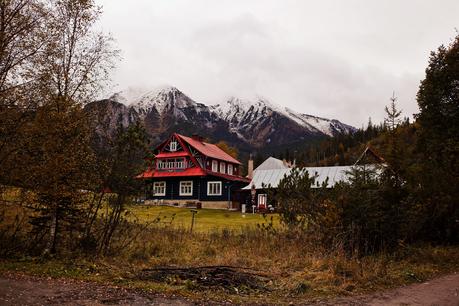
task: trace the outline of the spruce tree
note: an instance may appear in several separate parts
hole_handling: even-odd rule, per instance
[[[459,236],[459,187],[459,60],[459,36],[458,34],[451,44],[447,46],[440,46],[436,52],[432,52],[426,72],[425,78],[421,83],[417,96],[420,112],[416,117],[419,125],[417,150],[422,154],[420,160],[422,170],[419,173],[420,199],[425,203],[426,211],[426,222],[425,235],[436,239],[457,241]]]

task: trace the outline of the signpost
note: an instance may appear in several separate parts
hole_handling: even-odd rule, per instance
[[[192,233],[194,225],[195,219],[195,215],[198,211],[193,209],[189,211],[192,213],[192,219],[190,233]]]

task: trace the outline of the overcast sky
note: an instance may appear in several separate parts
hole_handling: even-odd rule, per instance
[[[449,43],[459,27],[459,0],[406,0],[362,1],[252,0],[96,0],[103,8],[101,23],[103,30],[114,35],[123,58],[113,76],[113,91],[131,88],[152,88],[164,85],[174,85],[199,103],[216,104],[231,96],[246,98],[262,96],[275,103],[303,113],[338,119],[359,127],[366,123],[370,116],[376,123],[384,118],[384,108],[394,90],[405,115],[417,113],[416,92],[428,62],[429,53],[440,45]]]

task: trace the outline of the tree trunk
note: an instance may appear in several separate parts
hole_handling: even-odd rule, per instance
[[[56,207],[53,211],[51,218],[51,223],[49,231],[49,235],[47,245],[43,253],[43,255],[54,254],[56,251],[57,240],[58,228],[58,208]]]
[[[95,207],[95,211],[94,212],[92,211],[93,207],[92,206],[94,205],[91,205],[90,211],[88,215],[88,218],[85,231],[85,236],[88,237],[90,233],[92,226],[93,225],[96,218],[99,210],[101,206],[103,198],[105,194],[105,193],[103,190],[102,192],[98,201],[98,202]],[[95,200],[96,194],[94,197],[94,201]]]
[[[120,222],[120,219],[123,205],[125,197],[122,195],[118,195],[117,200],[117,202],[112,214],[112,218],[110,218],[110,222],[108,225],[106,234],[103,245],[102,246],[102,252],[105,256],[108,252],[113,234],[118,226]]]

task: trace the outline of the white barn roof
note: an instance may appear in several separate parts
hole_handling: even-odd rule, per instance
[[[290,168],[286,165],[285,165],[283,161],[275,158],[274,157],[270,157],[267,159],[256,168],[255,171],[262,170],[284,169],[288,169]]]
[[[315,183],[316,185],[311,187],[316,188],[321,185],[328,178],[328,182],[326,187],[331,188],[338,182],[348,180],[348,172],[351,171],[354,166],[333,166],[329,167],[309,167],[301,168],[302,171],[307,171],[311,177],[313,174],[316,178]],[[270,185],[271,187],[276,188],[281,180],[293,170],[289,168],[279,169],[269,169],[265,170],[257,168],[254,172],[253,178],[249,185],[241,189],[250,190],[254,184],[256,189],[262,189],[263,185],[266,186]]]

